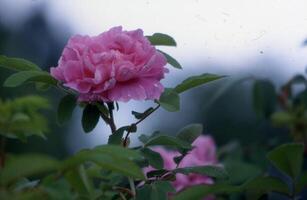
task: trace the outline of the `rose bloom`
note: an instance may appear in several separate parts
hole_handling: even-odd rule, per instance
[[[107,102],[116,101],[121,101],[126,102],[132,99],[136,100],[159,99],[164,88],[160,82],[167,70],[165,66],[167,62],[165,57],[151,45],[148,39],[143,35],[143,31],[139,29],[131,31],[123,31],[121,27],[115,27],[94,37],[77,35],[71,37],[68,42],[63,51],[57,67],[52,67],[50,70],[52,76],[63,83],[63,85],[78,92],[79,96],[78,100],[87,102],[96,101],[103,101]]]
[[[214,141],[211,136],[206,136],[202,135],[197,138],[192,144],[194,148],[187,154],[179,164],[179,168],[198,166],[209,165],[217,165],[216,150],[216,146]],[[178,192],[190,186],[202,184],[212,184],[214,183],[212,178],[203,175],[197,174],[192,173],[188,175],[177,173],[176,176],[176,180],[171,183],[175,188],[177,192]],[[167,150],[161,147],[155,147],[151,149],[160,154],[164,161],[164,168],[169,170],[176,169],[176,164],[173,159],[175,157],[180,155],[180,152]],[[145,174],[146,173],[151,171],[155,169],[151,166],[144,169]],[[214,199],[213,195],[204,198],[204,200],[210,200]]]

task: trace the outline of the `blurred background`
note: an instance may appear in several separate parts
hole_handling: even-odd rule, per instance
[[[15,57],[22,57],[32,61],[47,71],[52,66],[56,66],[62,50],[69,37],[74,34],[96,35],[114,26],[122,25],[126,30],[141,28],[147,36],[157,32],[169,34],[177,41],[178,47],[166,47],[160,48],[173,56],[183,65],[183,71],[169,67],[170,72],[162,82],[168,87],[176,85],[190,75],[197,75],[203,73],[215,73],[228,76],[226,78],[197,89],[182,94],[181,112],[171,113],[160,110],[148,118],[138,129],[138,133],[131,137],[132,145],[138,144],[137,136],[141,134],[150,134],[157,129],[169,134],[174,134],[181,128],[190,123],[202,123],[205,128],[204,134],[212,135],[220,147],[231,141],[236,141],[247,147],[252,148],[259,146],[272,145],[277,141],[288,140],[287,129],[274,127],[268,119],[259,117],[253,109],[252,88],[252,79],[258,78],[271,80],[277,89],[295,74],[304,73],[307,62],[307,48],[303,47],[307,34],[307,15],[306,11],[307,1],[275,0],[268,1],[264,0],[253,1],[247,0],[218,1],[200,0],[181,1],[177,0],[141,0],[129,1],[107,0],[86,1],[78,0],[52,1],[28,0],[0,0],[0,54]],[[106,143],[110,130],[101,122],[89,135],[83,132],[81,126],[81,110],[76,108],[72,120],[63,126],[58,126],[56,122],[56,109],[46,112],[50,129],[47,140],[34,137],[26,143],[11,140],[7,146],[12,152],[41,151],[62,158],[84,148]],[[129,115],[132,110],[142,112],[152,105],[151,102],[132,102],[120,105],[120,111],[115,114],[116,122],[119,126],[129,124],[135,120]],[[28,94],[38,94],[31,85],[10,89],[1,87],[0,94],[2,99],[7,99]],[[48,97],[55,108],[61,97],[60,92],[52,90],[41,95]],[[11,72],[0,68],[0,80],[1,84]],[[251,77],[231,87],[225,89],[225,85],[229,85],[245,77]]]

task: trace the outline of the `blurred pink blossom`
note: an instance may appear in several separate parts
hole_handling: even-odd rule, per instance
[[[94,37],[77,35],[71,37],[68,42],[63,51],[57,67],[52,67],[50,71],[52,76],[63,83],[67,87],[79,92],[79,101],[103,101],[107,102],[114,101],[121,101],[126,102],[132,99],[137,100],[158,99],[165,88],[159,81],[164,78],[164,74],[168,70],[164,67],[167,62],[165,57],[151,45],[148,39],[143,35],[143,31],[139,29],[131,31],[123,31],[121,27],[115,27]]]
[[[214,141],[211,136],[206,136],[202,135],[197,138],[192,144],[194,146],[193,150],[189,152],[179,164],[178,167],[181,168],[186,167],[190,167],[204,165],[217,165],[216,150],[216,146]],[[178,192],[188,187],[193,185],[204,184],[213,184],[214,182],[212,178],[203,175],[197,174],[191,174],[187,175],[181,174],[176,174],[176,180],[172,182],[172,183],[176,190]],[[159,153],[162,157],[164,161],[164,168],[169,170],[176,169],[176,164],[173,159],[175,157],[180,155],[180,152],[167,150],[161,147],[155,147],[151,149]],[[145,174],[146,173],[151,171],[155,169],[151,166],[144,169]],[[213,195],[208,197],[204,198],[204,200],[209,200],[214,199]]]

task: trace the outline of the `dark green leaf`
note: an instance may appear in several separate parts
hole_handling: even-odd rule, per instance
[[[151,106],[150,108],[149,108],[145,111],[143,113],[135,112],[137,111],[132,111],[132,115],[134,115],[136,119],[141,119],[146,116],[154,110]]]
[[[76,168],[71,169],[65,173],[65,177],[66,179],[75,191],[80,195],[89,195],[89,194],[80,175],[79,171],[76,166]]]
[[[117,157],[121,157],[125,159],[134,160],[142,160],[143,158],[143,156],[137,151],[131,149],[125,148],[121,146],[117,145],[102,145],[94,148],[94,150],[95,152],[104,153],[116,156]]]
[[[93,105],[89,104],[87,104],[83,111],[82,120],[82,124],[83,130],[87,133],[92,131],[96,126],[99,120],[100,114],[100,113],[97,107]]]
[[[151,191],[150,200],[168,200],[168,193],[174,193],[176,191],[173,187],[170,182],[162,181],[157,181],[152,184],[151,185]]]
[[[229,158],[225,160],[223,164],[226,170],[230,175],[229,180],[230,183],[235,184],[240,184],[246,181],[256,177],[260,175],[262,172],[262,171],[257,165],[241,161],[242,160],[230,159]]]
[[[302,168],[303,156],[304,146],[301,144],[295,143],[291,143],[289,144],[285,144],[280,146],[269,152],[267,156],[274,166],[281,171],[289,176],[293,179],[296,179],[300,173]]]
[[[23,71],[15,73],[8,77],[5,81],[3,85],[6,87],[16,87],[28,82],[37,82],[44,83],[52,85],[56,85],[57,82],[49,73],[41,71],[35,71],[31,70],[33,71]]]
[[[4,67],[12,70],[19,71],[36,70],[41,70],[37,65],[27,60],[19,58],[12,58],[1,55],[0,56],[0,67]]]
[[[144,148],[142,149],[141,150],[141,151],[143,155],[148,161],[149,165],[155,168],[155,169],[159,169],[163,168],[163,160],[160,154],[148,148]]]
[[[160,50],[157,50],[160,52],[164,55],[167,60],[168,63],[172,66],[178,69],[182,69],[182,67],[178,61],[174,58],[168,54]]]
[[[138,137],[138,138],[142,143],[146,143],[150,138],[149,136],[143,134]]]
[[[254,108],[256,112],[259,116],[262,116],[269,117],[274,110],[275,110],[276,100],[276,94],[274,85],[269,81],[267,80],[258,80],[254,83],[253,90],[253,94]]]
[[[289,194],[289,189],[286,183],[285,183],[279,179],[274,177],[257,177],[253,179],[244,184],[243,184],[242,188],[247,191],[247,193],[253,194],[253,196],[258,197],[262,196],[264,194],[271,192],[277,192],[285,194]]]
[[[296,193],[300,193],[302,189],[307,188],[307,171],[304,171],[300,176],[295,187],[296,191]]]
[[[44,155],[34,154],[28,154],[24,155],[18,156],[13,156],[11,155],[7,160],[4,168],[1,170],[0,175],[0,181],[2,185],[5,185],[10,183],[22,177],[26,177],[39,174],[42,173],[56,170],[59,166],[59,162],[49,157]]]
[[[176,91],[170,88],[165,88],[165,89],[161,96],[160,95],[159,103],[164,109],[171,112],[175,112],[180,110],[180,98],[178,94]]]
[[[151,190],[151,186],[149,185],[143,185],[143,186],[137,189],[136,194],[136,200],[142,200],[146,199],[151,200],[150,198]]]
[[[59,123],[62,124],[70,119],[72,115],[73,111],[76,106],[76,97],[72,95],[65,95],[61,100],[58,106],[57,117]]]
[[[216,178],[222,179],[226,179],[229,177],[228,174],[223,167],[206,165],[207,166],[198,166],[192,167],[178,168],[172,171],[175,173],[181,173],[187,175],[191,173],[201,174],[204,175]]]
[[[174,200],[201,200],[205,197],[212,194],[229,194],[236,193],[241,191],[241,189],[239,186],[235,186],[223,183],[215,183],[217,184],[209,185],[202,185],[192,186],[175,195],[173,199]]]
[[[132,150],[125,150],[125,148],[119,149],[120,147],[105,145],[98,148],[91,150],[84,150],[78,153],[64,162],[61,168],[64,170],[77,166],[85,162],[89,162],[90,161],[95,163],[100,166],[104,169],[113,171],[123,175],[137,179],[141,179],[144,180],[144,175],[142,169],[134,163],[131,159],[137,153]],[[113,151],[118,150],[120,151]]]
[[[170,36],[166,34],[160,33],[155,33],[151,36],[146,36],[152,45],[156,45],[169,46],[176,46],[176,43],[174,39]]]
[[[121,144],[122,142],[123,135],[125,131],[129,130],[130,126],[126,126],[122,127],[117,130],[109,136],[108,143],[109,144]]]
[[[195,87],[211,82],[219,79],[224,77],[225,76],[220,76],[218,75],[205,73],[205,74],[194,76],[192,76],[188,78],[178,85],[174,89],[178,94]]]
[[[174,193],[175,191],[175,190],[171,184],[170,182],[164,181],[157,181],[150,185],[145,185],[138,189],[137,192],[136,200],[142,200],[146,199],[151,200],[167,200],[168,198],[168,193]]]
[[[203,131],[203,127],[202,124],[190,124],[181,129],[177,135],[177,139],[178,138],[191,144],[197,137],[201,135]]]
[[[169,146],[174,147],[180,149],[190,149],[193,147],[188,143],[186,142],[176,138],[172,136],[163,135],[159,135],[157,136],[152,138],[147,141],[144,145],[145,147],[152,146],[160,145],[165,146]]]

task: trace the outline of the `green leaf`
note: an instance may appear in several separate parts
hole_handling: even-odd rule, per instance
[[[130,126],[126,126],[122,127],[117,130],[109,136],[108,143],[109,144],[121,144],[122,142],[123,135],[125,131],[129,130]]]
[[[247,182],[240,187],[246,191],[248,198],[249,199],[253,199],[257,200],[258,199],[265,194],[266,194],[270,192],[277,192],[282,194],[287,195],[289,194],[289,190],[288,185],[281,180],[277,178],[273,177],[257,177]]]
[[[256,111],[257,115],[262,116],[269,117],[274,110],[275,110],[276,100],[276,94],[274,85],[269,81],[267,80],[258,80],[254,83],[253,90],[253,103],[255,111]]]
[[[269,152],[267,156],[274,166],[281,171],[292,178],[294,180],[297,178],[300,173],[302,168],[303,156],[304,147],[303,144],[293,143],[288,143],[290,144],[285,144],[280,146]]]
[[[142,200],[146,199],[151,200],[167,200],[168,198],[168,193],[174,193],[175,191],[175,190],[171,184],[170,182],[162,181],[157,181],[150,185],[145,185],[138,189],[137,192],[136,200]]]
[[[65,95],[61,100],[58,106],[57,114],[57,118],[59,123],[62,124],[70,119],[72,115],[73,111],[76,106],[76,97],[72,95]]]
[[[96,106],[89,104],[87,104],[83,111],[82,120],[82,126],[85,133],[88,133],[92,131],[96,126],[99,120],[100,114],[100,113]]]
[[[176,91],[170,88],[165,88],[165,89],[161,96],[160,95],[159,103],[164,109],[171,112],[175,112],[180,110],[180,98]]]
[[[1,170],[0,175],[0,179],[1,185],[6,185],[22,177],[26,177],[52,171],[57,170],[59,166],[59,162],[56,160],[47,156],[38,154],[25,154],[27,155],[13,156],[11,155],[7,160],[4,168]]]
[[[224,161],[223,165],[228,173],[232,176],[229,177],[229,182],[233,184],[240,184],[246,181],[256,177],[260,175],[262,172],[262,171],[257,165],[245,162],[244,162],[241,160],[231,159],[229,158]],[[234,154],[234,152],[231,153]]]
[[[119,152],[112,151],[117,149],[113,146],[104,145],[106,148],[102,147],[91,150],[84,150],[78,153],[74,156],[64,161],[62,166],[62,170],[67,170],[81,164],[89,161],[93,162],[101,167],[106,170],[110,170],[116,172],[125,176],[132,177],[132,178],[144,180],[145,178],[142,169],[138,166],[130,159],[131,155],[137,152],[131,153],[132,150],[128,151],[129,150],[125,151],[123,147]]]
[[[217,184],[209,185],[202,185],[192,186],[180,192],[174,196],[173,200],[201,200],[205,198],[207,196],[211,194],[230,194],[240,192],[241,190],[240,186],[235,186],[224,183],[215,183]]]
[[[136,119],[141,119],[146,116],[154,110],[151,106],[150,108],[149,108],[142,113],[136,112],[137,111],[132,111],[132,115],[134,115]]]
[[[151,189],[150,200],[168,200],[168,193],[174,193],[176,191],[173,187],[170,182],[162,181],[157,181],[152,184],[151,185]]]
[[[33,71],[23,71],[15,73],[8,77],[5,81],[3,85],[6,87],[16,87],[21,85],[25,83],[32,82],[37,82],[44,83],[52,85],[56,85],[57,83],[57,82],[49,73],[41,71],[35,71],[31,70]]]
[[[5,68],[17,71],[37,70],[41,70],[37,65],[29,61],[24,59],[18,58],[7,57],[3,55],[0,55],[0,67],[5,67]]]
[[[146,199],[151,200],[150,198],[151,190],[151,186],[149,185],[143,185],[143,186],[137,189],[136,194],[136,200],[142,200]]]
[[[149,165],[155,168],[156,169],[162,169],[164,165],[163,163],[164,163],[162,158],[160,154],[148,148],[142,148],[141,151],[143,155],[148,161]]]
[[[307,187],[307,171],[304,171],[300,176],[297,182],[295,187],[296,191],[296,193],[300,193],[302,189],[303,189]]]
[[[125,159],[134,160],[142,160],[143,158],[143,156],[138,152],[134,150],[122,147],[123,146],[115,145],[102,145],[94,148],[94,151],[101,153],[104,153],[116,156],[117,157],[121,157]]]
[[[89,195],[88,190],[87,190],[85,185],[81,178],[79,170],[78,171],[77,167],[70,170],[65,173],[65,177],[66,179],[75,191],[80,195]]]
[[[183,128],[178,132],[177,137],[178,138],[191,144],[192,143],[193,143],[196,138],[201,135],[203,131],[203,127],[202,124],[192,124],[188,125]]]
[[[201,174],[204,175],[220,179],[226,179],[230,176],[228,174],[223,167],[215,166],[211,165],[208,165],[204,166],[198,166],[192,167],[178,168],[172,171],[175,173],[181,173],[187,175],[191,173]]]
[[[172,136],[162,135],[158,135],[148,140],[144,145],[146,147],[150,146],[154,146],[158,145],[174,147],[180,149],[190,149],[193,147],[188,143]]]
[[[156,45],[169,46],[176,46],[176,43],[174,39],[170,36],[166,34],[160,33],[155,33],[151,36],[146,36],[152,45]]]
[[[192,76],[188,78],[178,85],[174,89],[178,94],[195,87],[211,82],[219,79],[224,77],[225,76],[220,76],[218,75],[205,73],[205,74],[194,76]]]
[[[182,69],[182,67],[178,61],[174,58],[168,54],[160,50],[157,50],[164,55],[167,60],[168,63],[175,68],[180,69]]]

